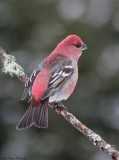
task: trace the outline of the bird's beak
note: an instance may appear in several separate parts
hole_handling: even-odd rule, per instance
[[[86,44],[83,43],[80,48],[82,50],[88,49],[87,48]]]

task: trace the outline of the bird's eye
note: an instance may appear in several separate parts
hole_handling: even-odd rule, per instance
[[[76,44],[75,47],[80,48],[81,46],[81,44]]]

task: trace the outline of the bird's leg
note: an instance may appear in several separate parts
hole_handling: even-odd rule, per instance
[[[51,102],[53,103],[49,103],[50,107],[57,111],[57,112],[61,112],[63,110],[67,110],[67,108],[60,102]]]
[[[55,103],[57,110],[61,111],[62,110],[67,110],[67,108],[62,104],[64,103],[58,102],[56,103]]]

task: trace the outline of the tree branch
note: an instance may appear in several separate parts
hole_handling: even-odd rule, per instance
[[[85,135],[94,145],[96,145],[102,150],[106,152],[111,156],[112,160],[119,160],[119,151],[117,151],[114,147],[107,143],[97,134],[91,130],[82,123],[74,116],[66,110],[65,109],[59,110],[61,109],[57,110],[53,109],[65,119],[74,127],[79,131]],[[3,63],[3,67],[2,71],[6,73],[6,74],[9,73],[13,78],[13,75],[16,75],[19,79],[21,81],[24,83],[26,83],[27,82],[29,78],[28,77],[24,72],[24,70],[20,65],[16,63],[15,57],[11,55],[8,55],[1,47],[0,50],[0,59],[1,59]]]

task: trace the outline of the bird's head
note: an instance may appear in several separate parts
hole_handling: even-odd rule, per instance
[[[76,35],[70,35],[64,39],[63,42],[66,46],[73,46],[81,50],[83,50],[87,49],[86,43],[85,45],[84,43],[81,39],[81,38]]]
[[[87,46],[86,45],[79,36],[75,35],[70,35],[68,36],[62,41],[61,42],[58,46],[59,49],[64,50],[65,50],[65,53],[68,54],[72,55],[73,56],[77,56],[75,57],[79,58],[83,50],[87,49]]]

